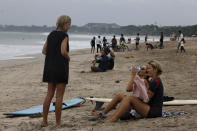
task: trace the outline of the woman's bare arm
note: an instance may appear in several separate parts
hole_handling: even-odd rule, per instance
[[[62,41],[61,46],[61,52],[62,56],[64,56],[69,62],[70,60],[70,58],[67,51],[67,46],[68,38],[67,37]]]
[[[133,90],[134,80],[136,75],[136,71],[135,67],[133,67],[132,72],[131,78],[128,84],[128,86],[126,90],[127,92],[131,92]]]
[[[48,42],[46,40],[42,50],[42,54],[46,55],[47,50],[47,46]]]
[[[154,93],[150,90],[148,90],[147,94],[148,92],[149,101],[154,95]]]

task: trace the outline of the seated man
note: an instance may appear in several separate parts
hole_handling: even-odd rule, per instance
[[[96,56],[95,55],[95,59],[92,63],[94,64],[91,66],[91,70],[94,72],[105,72],[109,67],[109,58],[107,56],[108,53],[106,49],[105,49],[101,51],[101,56],[99,58]],[[97,68],[96,63],[100,63],[99,64]]]
[[[108,69],[111,70],[114,68],[114,63],[115,55],[112,49],[108,48],[106,48],[107,52],[108,52],[107,55],[107,57],[110,59],[108,60],[109,64]]]

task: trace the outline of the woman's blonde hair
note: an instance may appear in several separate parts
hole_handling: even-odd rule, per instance
[[[153,67],[153,69],[157,69],[157,75],[161,75],[162,74],[162,70],[161,65],[157,60],[152,60],[147,63]]]
[[[64,25],[70,22],[71,22],[71,18],[69,16],[65,15],[60,15],[62,16],[59,16],[56,22],[56,27],[59,28],[63,28]]]

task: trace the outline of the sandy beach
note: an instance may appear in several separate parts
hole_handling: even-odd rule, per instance
[[[36,131],[40,130],[45,131],[51,130],[64,131],[131,131],[167,131],[165,130],[174,131],[197,131],[197,105],[173,106],[165,106],[162,110],[171,112],[182,111],[189,113],[187,114],[175,117],[133,120],[127,121],[119,121],[115,123],[105,123],[102,121],[91,122],[87,120],[91,117],[91,111],[95,105],[88,101],[80,107],[71,108],[62,111],[62,125],[58,127],[55,126],[55,113],[53,112],[49,113],[49,126],[41,128],[42,117],[38,118],[21,117],[11,118],[7,118],[2,114],[5,113],[12,112],[25,109],[33,106],[42,105],[47,91],[47,84],[42,82],[43,69],[45,56],[40,54],[34,56],[36,57],[31,59],[9,60],[0,61],[0,93],[1,91],[0,100],[0,131]],[[115,65],[115,69],[102,73],[94,73],[90,72],[91,59],[93,61],[93,54],[91,54],[89,49],[74,51],[70,53],[71,58],[70,67],[70,77],[63,100],[79,97],[87,97],[92,96],[97,97],[112,98],[117,93],[124,93],[131,75],[129,68],[131,64],[136,65],[141,65],[146,63],[150,60],[154,59],[158,60],[162,64],[163,72],[161,76],[165,89],[164,94],[168,96],[172,96],[178,99],[197,99],[197,39],[192,40],[187,40],[185,45],[186,53],[176,53],[177,42],[164,42],[165,49],[157,49],[146,51],[144,44],[142,43],[139,51],[134,50],[127,52],[116,52]],[[130,48],[134,48],[133,44]],[[121,82],[116,83],[117,80]]]

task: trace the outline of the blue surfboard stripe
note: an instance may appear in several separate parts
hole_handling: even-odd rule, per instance
[[[43,105],[41,105],[39,106],[31,107],[31,108],[15,112],[7,113],[4,114],[6,115],[21,116],[26,116],[31,115],[38,114],[43,112]],[[80,103],[84,102],[84,99],[80,98],[73,98],[75,99],[67,100],[63,103],[66,103],[62,105],[62,110],[76,105]],[[50,105],[49,112],[55,111],[55,104],[54,106],[52,102]]]

